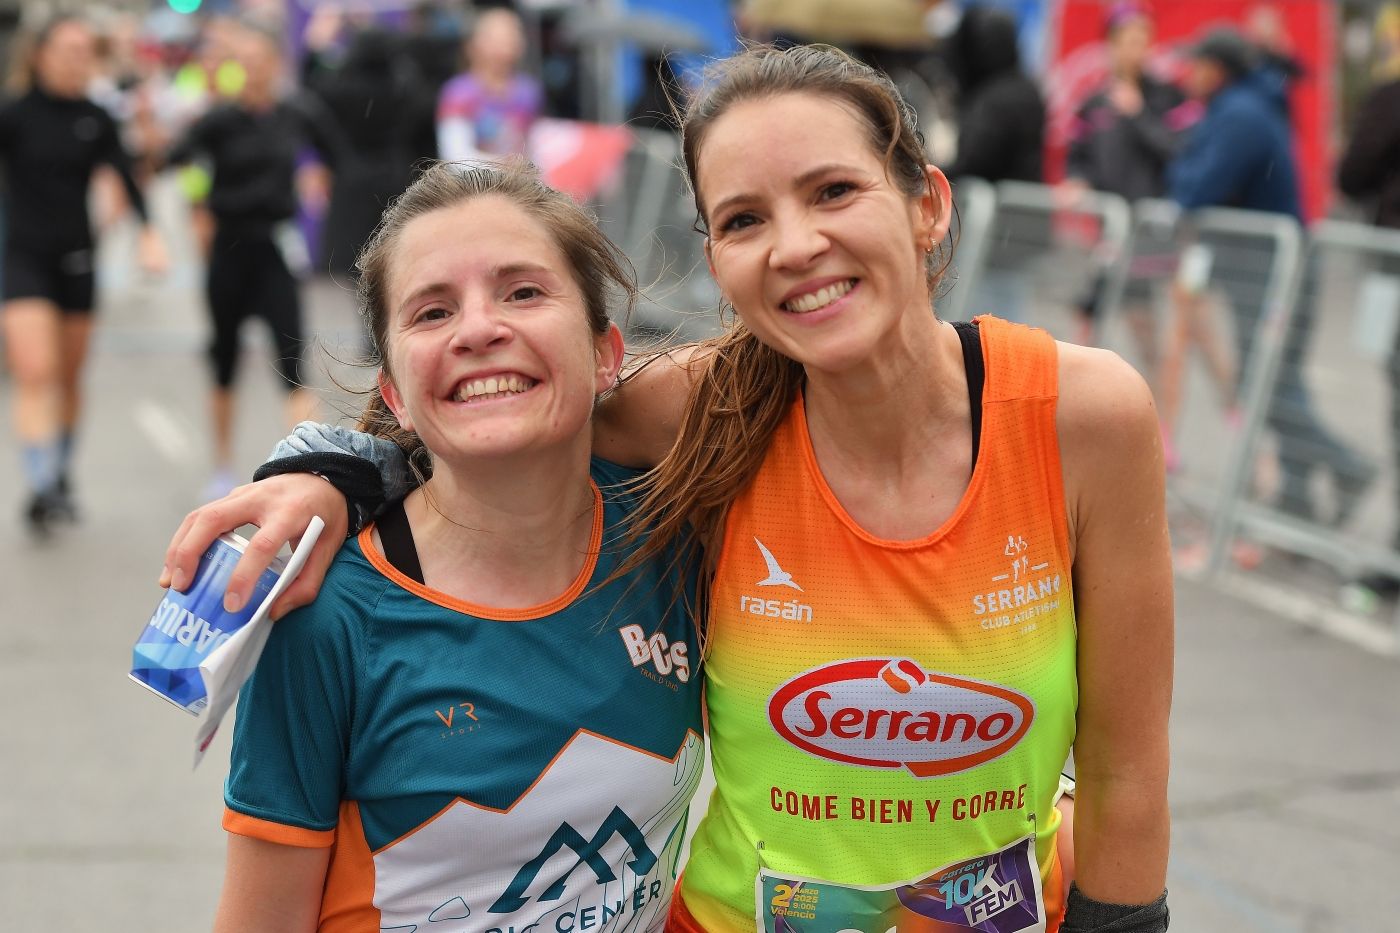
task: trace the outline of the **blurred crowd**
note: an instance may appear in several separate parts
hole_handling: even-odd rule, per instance
[[[950,177],[1052,183],[1066,208],[1097,190],[1128,199],[1167,199],[1186,209],[1222,205],[1304,218],[1289,92],[1308,76],[1275,6],[1262,2],[1241,22],[1204,28],[1191,43],[1175,48],[1167,70],[1154,52],[1154,8],[1138,1],[1101,4],[1106,77],[1074,106],[1063,162],[1045,157],[1053,149],[1044,82],[1024,63],[1017,21],[998,4],[936,0],[765,0],[632,3],[578,2],[457,2],[378,10],[372,4],[284,4],[275,0],[243,0],[188,14],[161,3],[147,14],[88,9],[81,18],[27,22],[9,56],[9,118],[0,116],[0,156],[12,187],[22,182],[25,95],[79,95],[103,108],[119,129],[122,155],[94,155],[98,233],[128,216],[146,219],[138,192],[161,172],[175,172],[205,261],[213,338],[215,469],[208,493],[215,497],[234,483],[230,449],[235,347],[243,320],[261,316],[276,336],[290,422],[308,413],[297,360],[302,334],[297,279],[309,270],[354,281],[354,260],[390,199],[405,188],[424,159],[469,160],[525,156],[541,166],[547,180],[585,199],[597,197],[626,154],[629,129],[672,130],[669,108],[682,103],[704,54],[723,54],[742,40],[835,43],[891,73],[921,117],[929,152]],[[1379,225],[1400,228],[1400,4],[1385,3],[1374,22],[1373,77],[1337,158],[1336,186]],[[4,336],[23,417],[17,418],[31,487],[30,521],[40,527],[71,511],[65,461],[77,419],[75,357],[38,373],[15,364],[35,337],[7,325]],[[1316,421],[1300,373],[1281,379],[1291,397],[1280,433],[1301,440],[1284,460],[1278,507],[1299,517],[1318,518],[1308,490],[1314,467],[1330,472],[1336,490],[1334,523],[1344,523],[1378,470]],[[1201,290],[1180,274],[1172,287],[1173,322],[1152,352],[1169,467],[1178,459],[1173,437],[1185,358],[1200,351],[1230,418],[1239,418],[1239,352],[1217,345]],[[6,302],[47,300],[68,326],[91,296],[69,283],[20,295],[6,284]],[[38,261],[22,218],[11,217],[5,264]],[[1102,278],[1082,297],[1082,338],[1093,340]],[[141,260],[155,271],[164,265],[161,246],[146,240]],[[1400,394],[1399,346],[1392,381]],[[0,284],[16,273],[0,266]]]

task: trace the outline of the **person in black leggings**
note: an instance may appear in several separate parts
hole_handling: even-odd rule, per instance
[[[339,152],[328,120],[313,98],[305,95],[282,97],[278,91],[283,66],[280,36],[246,23],[235,40],[237,60],[245,74],[243,87],[235,101],[215,106],[192,126],[167,154],[168,163],[180,163],[203,157],[212,168],[212,187],[207,201],[216,226],[207,271],[207,298],[212,320],[211,358],[214,380],[211,403],[214,443],[214,473],[206,493],[211,497],[222,495],[235,485],[232,466],[233,390],[237,367],[241,324],[251,315],[264,319],[276,342],[276,367],[287,392],[287,416],[291,425],[310,416],[316,404],[302,376],[303,332],[299,288],[279,245],[278,228],[295,215],[297,208],[296,174],[298,157],[304,148],[313,146],[328,165],[333,165]]]
[[[3,257],[3,332],[8,366],[14,380],[14,417],[28,490],[25,516],[33,532],[46,533],[56,519],[75,517],[68,471],[80,409],[80,377],[92,330],[94,298],[94,238],[87,205],[91,177],[99,164],[114,167],[143,226],[139,248],[141,266],[154,273],[165,267],[163,243],[148,222],[145,202],[111,115],[84,96],[95,64],[94,34],[81,19],[69,15],[50,20],[33,34],[26,93],[0,104],[0,167],[4,168],[7,227]]]

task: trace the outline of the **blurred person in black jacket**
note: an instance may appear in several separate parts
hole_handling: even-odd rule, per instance
[[[1400,229],[1400,2],[1384,6],[1377,17],[1376,34],[1379,53],[1375,73],[1376,82],[1360,103],[1353,124],[1351,140],[1340,160],[1337,176],[1338,187],[1346,196],[1370,206],[1372,223],[1382,227]],[[1400,467],[1400,332],[1387,366],[1391,388],[1391,426],[1393,450]],[[1400,595],[1400,580],[1386,572],[1365,577],[1362,582],[1377,593],[1388,596]],[[1381,262],[1379,272],[1389,276],[1400,276],[1400,261],[1388,256]],[[1392,548],[1400,551],[1400,527],[1396,527]]]
[[[1039,87],[1021,68],[1016,22],[1002,10],[974,6],[966,10],[955,32],[946,40],[945,61],[959,88],[958,146],[955,161],[944,170],[951,180],[970,175],[991,181],[1014,180],[1041,182],[1043,175],[1043,155],[1046,109]]]
[[[416,161],[434,158],[435,151],[422,148],[433,133],[435,94],[401,47],[397,37],[380,28],[365,28],[352,35],[344,58],[336,68],[323,65],[307,70],[305,88],[320,99],[346,147],[338,163],[322,228],[322,258],[317,270],[336,276],[353,276],[356,256],[377,225],[389,201],[408,187]]]
[[[993,183],[1008,180],[1038,183],[1042,181],[1046,109],[1039,87],[1021,68],[1015,19],[1001,10],[975,6],[966,10],[944,47],[945,62],[958,87],[957,155],[945,171],[957,190],[959,179],[977,177]],[[983,267],[971,307],[973,314],[990,313],[1015,321],[1024,321],[1030,301],[1029,287],[1023,271],[1031,257],[1027,251],[1018,247],[1010,251],[1003,250]],[[1048,226],[1039,232],[1021,228],[1020,243],[1049,238]]]
[[[1139,2],[1120,2],[1110,8],[1106,21],[1109,72],[1102,86],[1091,94],[1077,109],[1070,134],[1065,179],[1057,193],[1067,205],[1072,205],[1089,189],[1114,193],[1131,202],[1165,194],[1167,165],[1179,146],[1186,97],[1175,85],[1152,77],[1145,70],[1154,35],[1154,24],[1148,9]],[[1141,260],[1125,284],[1124,305],[1138,312],[1149,311],[1152,300],[1150,269],[1172,267],[1174,244],[1166,236],[1149,251],[1138,250]],[[1107,270],[1102,272],[1079,302],[1083,342],[1091,342],[1096,314],[1107,278]],[[1150,315],[1137,312],[1131,317],[1148,370],[1156,365],[1156,350]]]

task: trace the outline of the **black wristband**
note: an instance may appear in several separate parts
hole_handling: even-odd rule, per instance
[[[382,480],[376,467],[368,460],[349,454],[337,452],[320,452],[295,455],[269,461],[260,466],[254,473],[254,481],[288,473],[314,473],[326,479],[346,498],[349,534],[356,534],[385,502]]]
[[[1112,904],[1093,900],[1085,895],[1072,883],[1064,922],[1061,927],[1061,933],[1165,933],[1169,925],[1169,915],[1166,892],[1153,902],[1146,905],[1130,905]]]

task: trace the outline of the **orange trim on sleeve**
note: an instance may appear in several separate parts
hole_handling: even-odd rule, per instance
[[[224,829],[231,833],[278,844],[306,848],[328,848],[336,843],[336,830],[317,831],[301,828],[253,817],[225,807],[222,823]]]
[[[380,930],[382,912],[373,904],[376,885],[374,861],[367,844],[357,802],[343,801],[340,808],[336,846],[332,856],[322,897],[322,907],[319,928],[320,933],[361,933],[368,930]]]

